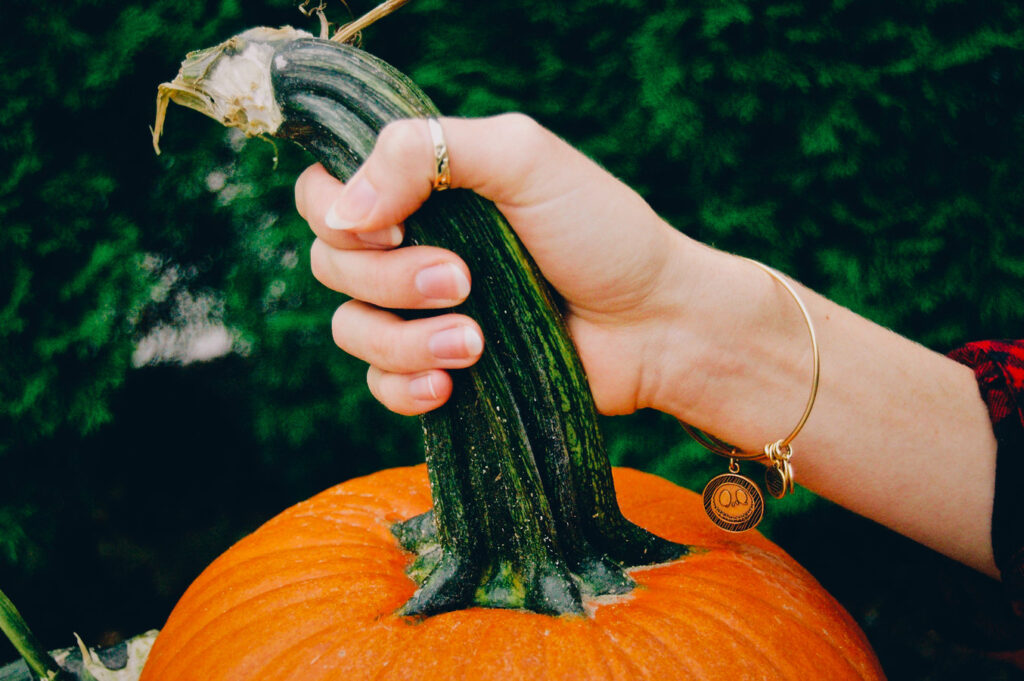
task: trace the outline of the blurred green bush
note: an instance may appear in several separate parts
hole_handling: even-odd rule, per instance
[[[156,84],[173,76],[185,51],[209,45],[253,24],[315,26],[289,1],[144,2],[15,0],[4,5],[8,37],[0,47],[0,541],[0,580],[50,645],[66,645],[73,629],[94,643],[159,625],[188,581],[223,548],[277,510],[342,478],[420,460],[417,423],[388,414],[371,399],[363,384],[364,368],[333,347],[327,325],[339,297],[320,288],[308,273],[309,232],[292,210],[291,183],[308,160],[295,148],[282,148],[276,172],[270,144],[242,140],[183,108],[171,110],[161,157],[153,156],[148,135]],[[365,45],[409,74],[451,114],[478,115],[521,109],[537,118],[641,191],[670,223],[707,243],[767,261],[852,309],[942,352],[968,339],[1019,335],[1024,312],[1024,11],[1016,0],[802,0],[609,0],[452,2],[417,0],[365,34]],[[973,650],[1006,644],[1005,634],[976,603],[999,596],[986,581],[805,493],[770,509],[778,520],[767,528],[843,600],[871,636],[892,678],[1014,677]],[[690,444],[667,416],[646,413],[605,422],[612,458],[697,488],[722,465]],[[344,7],[333,4],[332,19],[345,21]]]

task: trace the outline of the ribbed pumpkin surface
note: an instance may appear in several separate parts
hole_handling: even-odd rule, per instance
[[[756,679],[884,679],[874,654],[854,621],[818,583],[780,549],[754,531],[735,538],[713,527],[705,517],[699,496],[657,477],[625,468],[614,471],[621,509],[629,519],[667,538],[706,549],[673,563],[630,571],[641,587],[629,595],[591,603],[592,617],[553,617],[518,611],[474,608],[413,621],[391,614],[409,599],[416,587],[403,571],[411,557],[397,546],[388,526],[429,509],[431,502],[424,466],[389,470],[343,483],[285,511],[223,554],[188,588],[156,642],[140,681],[201,681],[514,680],[571,679],[575,680]]]

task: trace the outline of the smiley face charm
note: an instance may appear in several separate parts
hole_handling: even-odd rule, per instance
[[[750,479],[735,472],[731,472],[714,477],[704,488],[703,499],[705,510],[710,520],[722,529],[731,532],[742,532],[756,527],[763,517],[764,505],[763,497],[757,485]]]

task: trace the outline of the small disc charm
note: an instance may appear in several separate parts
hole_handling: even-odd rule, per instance
[[[781,499],[793,492],[795,488],[793,467],[790,462],[793,452],[792,448],[787,445],[783,453],[779,442],[766,445],[764,452],[770,463],[765,473],[765,487],[774,498]]]
[[[722,529],[731,532],[742,532],[756,527],[763,517],[764,505],[763,497],[758,487],[750,478],[734,473],[726,473],[713,478],[705,487],[703,493],[703,501],[706,512],[710,520]]]
[[[783,499],[786,495],[794,492],[795,486],[792,465],[787,461],[780,461],[766,470],[765,477],[765,486],[769,493],[776,499]]]
[[[765,475],[765,486],[770,495],[777,499],[781,499],[788,493],[788,488],[784,466],[785,462],[778,462],[767,468]]]

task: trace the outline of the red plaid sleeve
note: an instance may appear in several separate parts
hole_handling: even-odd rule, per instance
[[[992,543],[996,562],[1018,614],[1024,615],[1024,507],[1019,502],[1021,484],[1024,480],[1024,340],[990,340],[970,343],[949,353],[951,358],[974,369],[981,395],[988,408],[998,446],[995,490],[992,525]]]
[[[1024,411],[1020,408],[1024,396],[1024,340],[994,340],[974,342],[957,349],[949,354],[951,358],[974,369],[983,398],[988,406],[991,418],[994,425],[1008,418],[1015,418],[1019,426],[1024,428]]]

